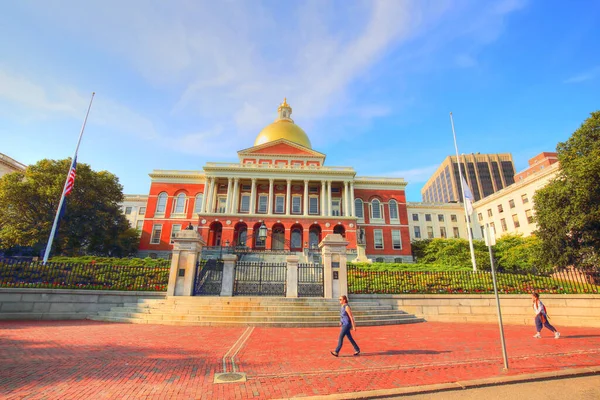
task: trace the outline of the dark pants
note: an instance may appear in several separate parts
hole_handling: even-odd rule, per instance
[[[361,350],[360,349],[357,344],[354,340],[350,332],[352,327],[352,325],[342,325],[338,341],[338,345],[336,349],[335,350],[336,353],[339,353],[342,347],[344,338],[347,335],[348,339],[354,348],[355,352],[359,352]]]
[[[558,331],[548,322],[548,318],[541,313],[537,315],[536,314],[535,321],[537,332],[541,331],[543,327],[545,327],[553,332],[554,332]]]

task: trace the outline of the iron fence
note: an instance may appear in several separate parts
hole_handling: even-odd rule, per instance
[[[22,261],[0,260],[0,287],[17,288],[85,289],[106,290],[147,291],[166,291],[168,282],[169,267],[119,266],[92,264],[61,263],[51,262],[46,263]]]
[[[194,285],[194,295],[199,295],[216,296],[220,295],[222,287],[223,269],[223,260],[212,260],[202,260],[197,263],[196,275]]]
[[[356,266],[348,266],[348,292],[354,294],[404,294],[408,293],[421,294],[485,294],[494,292],[491,272],[450,271],[379,271],[358,269]],[[562,270],[549,275],[496,273],[498,292],[504,294],[521,294],[535,292],[542,293],[591,294],[600,294],[600,272],[585,273],[575,270]]]
[[[243,262],[237,262],[235,266],[233,295],[276,296],[286,296],[287,264],[281,263]]]
[[[298,297],[324,297],[324,283],[323,276],[324,270],[323,265],[317,264],[298,264]]]

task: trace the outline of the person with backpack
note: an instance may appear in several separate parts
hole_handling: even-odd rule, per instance
[[[560,337],[560,334],[555,327],[554,327],[549,323],[547,314],[545,306],[539,298],[539,294],[535,292],[532,293],[533,308],[536,315],[535,318],[535,322],[537,333],[532,337],[537,338],[541,338],[541,330],[545,327],[550,330],[554,333],[554,338],[557,339]]]

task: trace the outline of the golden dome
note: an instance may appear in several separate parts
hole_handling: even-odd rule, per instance
[[[284,97],[284,101],[278,108],[279,117],[274,122],[267,126],[260,132],[255,141],[254,146],[255,146],[281,139],[285,139],[308,148],[312,148],[310,141],[307,135],[290,117],[292,110]]]

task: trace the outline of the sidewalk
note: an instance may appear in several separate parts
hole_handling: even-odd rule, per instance
[[[79,399],[128,398],[234,399],[257,398],[264,399],[330,395],[369,391],[382,394],[392,389],[484,379],[495,381],[519,375],[579,369],[594,371],[600,364],[600,328],[558,328],[563,336],[556,341],[549,331],[542,331],[543,339],[533,339],[533,326],[505,326],[510,370],[504,371],[497,324],[461,324],[428,322],[419,324],[360,328],[354,335],[362,350],[361,356],[353,357],[351,346],[346,342],[339,359],[329,355],[337,342],[338,328],[233,328],[114,324],[88,321],[0,321],[0,399],[33,399],[52,398]],[[246,374],[247,382],[214,384],[215,373],[237,372]]]

